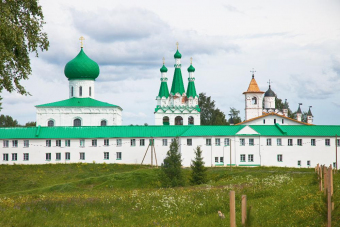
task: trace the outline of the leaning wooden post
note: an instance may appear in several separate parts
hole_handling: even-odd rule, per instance
[[[331,218],[332,206],[331,197],[332,199],[331,188],[331,176],[330,178],[331,172],[331,168],[329,168],[327,172],[328,172],[327,182],[328,181],[327,187],[328,185],[327,190],[327,199],[328,203],[327,201],[328,207],[328,225],[326,226],[331,227]]]
[[[318,178],[319,176],[319,164],[317,164],[317,168],[316,166],[317,170]]]
[[[330,175],[329,173],[330,177],[330,183],[331,197],[333,197],[333,189],[334,191],[333,186],[333,171],[332,166],[331,164],[329,168],[330,170]],[[332,207],[332,210],[334,210],[334,202],[332,202],[332,206],[331,204]]]
[[[236,227],[236,220],[235,203],[235,191],[230,191],[230,227]]]
[[[247,197],[246,195],[242,195],[242,226],[245,226],[246,225],[247,215]]]

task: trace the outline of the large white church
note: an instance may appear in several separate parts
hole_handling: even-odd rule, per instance
[[[200,126],[200,108],[198,104],[198,97],[195,86],[195,69],[191,63],[188,69],[188,85],[185,91],[181,69],[181,60],[182,56],[178,49],[174,55],[175,61],[173,78],[170,92],[167,83],[167,69],[164,61],[160,70],[161,74],[161,84],[156,98],[157,104],[154,112],[155,120],[155,126],[122,126],[122,107],[94,99],[95,95],[95,81],[100,72],[98,64],[89,58],[81,47],[79,54],[72,60],[66,64],[64,72],[69,82],[69,99],[36,106],[37,112],[37,127],[0,128],[0,150],[1,164],[35,164],[92,162],[103,163],[140,164],[148,151],[150,155],[149,145],[154,147],[154,151],[157,155],[145,159],[144,164],[160,164],[164,159],[169,148],[171,141],[178,137],[183,166],[190,166],[191,162],[195,156],[194,149],[198,146],[202,147],[204,161],[207,166],[267,166],[312,167],[319,163],[336,167],[340,158],[336,159],[336,153],[340,144],[340,139],[336,136],[340,134],[340,126],[320,125],[312,125],[312,111],[308,110],[308,123],[301,122],[301,110],[299,106],[297,119],[289,119],[286,106],[282,111],[275,108],[275,94],[270,88],[265,92],[260,90],[253,74],[247,91],[243,93],[245,97],[245,106],[246,120],[236,125],[220,126]]]

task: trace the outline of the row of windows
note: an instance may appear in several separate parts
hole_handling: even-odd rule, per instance
[[[176,118],[175,116],[175,125],[183,125],[183,118],[181,116],[177,116]],[[166,117],[163,117],[163,125],[170,125],[170,121],[168,116],[164,116]],[[188,118],[188,125],[194,125],[194,117],[190,116]]]
[[[266,119],[263,119],[263,124],[266,124]],[[277,119],[274,119],[274,124],[278,123],[277,122]],[[284,119],[281,120],[282,124],[284,124]]]
[[[52,157],[52,154],[50,153],[45,153],[46,161],[51,161]],[[12,153],[11,156],[12,157],[11,161],[16,161],[18,160],[17,153]],[[23,160],[25,161],[29,161],[29,153],[23,153]],[[79,160],[85,160],[85,152],[80,152],[79,155]],[[121,160],[122,158],[122,153],[120,152],[116,152],[116,160]],[[71,155],[70,152],[65,152],[65,160],[69,160],[71,159]],[[3,161],[9,161],[9,155],[8,153],[4,153],[3,156]],[[109,160],[110,155],[109,152],[104,152],[104,160]],[[60,159],[61,161],[61,153],[55,153],[55,160],[59,161]]]
[[[215,146],[221,146],[221,138],[215,138]],[[9,140],[3,140],[3,148],[9,148]],[[230,139],[225,137],[224,142],[224,146],[230,146]],[[272,139],[267,137],[266,142],[266,146],[272,146]],[[55,140],[55,147],[61,147],[62,145],[61,140]],[[254,146],[254,139],[249,137],[248,142],[249,146]],[[282,139],[277,137],[276,142],[277,146],[282,146]],[[212,139],[208,138],[210,139],[206,139],[206,146],[212,146]],[[116,146],[122,146],[122,139],[116,139]],[[130,139],[130,146],[136,146],[136,139]],[[145,139],[139,139],[139,146],[145,146]],[[168,146],[168,139],[162,139],[162,146]],[[12,140],[12,147],[18,147],[18,140]],[[46,140],[46,147],[52,147],[52,140]],[[302,147],[303,143],[303,139],[297,139],[297,145]],[[85,139],[80,139],[80,147],[85,147]],[[241,137],[240,142],[240,146],[245,146],[245,139]],[[104,139],[104,146],[110,146],[109,139]],[[287,146],[293,146],[293,139],[288,139]],[[92,146],[95,147],[97,146],[97,139],[92,139]],[[310,144],[312,146],[316,146],[316,139],[311,139]],[[187,139],[187,146],[192,146],[192,139]],[[325,139],[325,145],[330,147],[330,139]],[[29,140],[24,140],[24,147],[29,147]],[[65,140],[65,147],[70,147],[70,140]],[[340,146],[340,138],[337,141],[337,146]],[[171,143],[172,141],[174,139],[171,139]]]
[[[79,89],[79,97],[82,97],[82,86],[80,86]],[[74,95],[74,89],[75,88],[71,87],[71,97],[75,96]],[[92,96],[92,89],[93,88],[89,87],[89,96]]]
[[[77,118],[73,120],[73,126],[78,127],[82,125],[81,119]],[[55,125],[54,120],[50,120],[47,122],[47,126],[50,127],[54,127]],[[100,125],[103,126],[107,126],[107,121],[105,120],[101,120]]]

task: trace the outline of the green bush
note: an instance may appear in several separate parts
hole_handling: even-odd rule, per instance
[[[191,174],[190,182],[194,185],[204,184],[207,183],[207,168],[204,166],[205,162],[203,161],[202,152],[201,148],[198,145],[195,151],[195,160],[192,161],[191,168],[192,171]]]

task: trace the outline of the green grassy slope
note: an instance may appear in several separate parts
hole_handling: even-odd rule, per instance
[[[135,165],[77,164],[58,165],[18,165],[14,166],[0,165],[0,226],[210,226],[229,226],[229,190],[236,190],[236,209],[238,226],[241,226],[241,194],[247,195],[250,212],[249,219],[251,226],[323,226],[325,221],[325,204],[323,200],[323,193],[319,192],[317,179],[313,169],[267,168],[262,167],[254,168],[233,168],[231,172],[229,168],[208,168],[209,184],[198,186],[190,186],[188,182],[186,187],[170,189],[161,189],[158,177],[158,169]],[[334,201],[340,201],[340,173],[334,176]],[[334,227],[340,222],[340,202],[336,203],[336,209],[333,213]],[[217,214],[218,209],[225,213],[226,219],[220,219]],[[187,178],[190,173],[190,169],[184,169]]]

